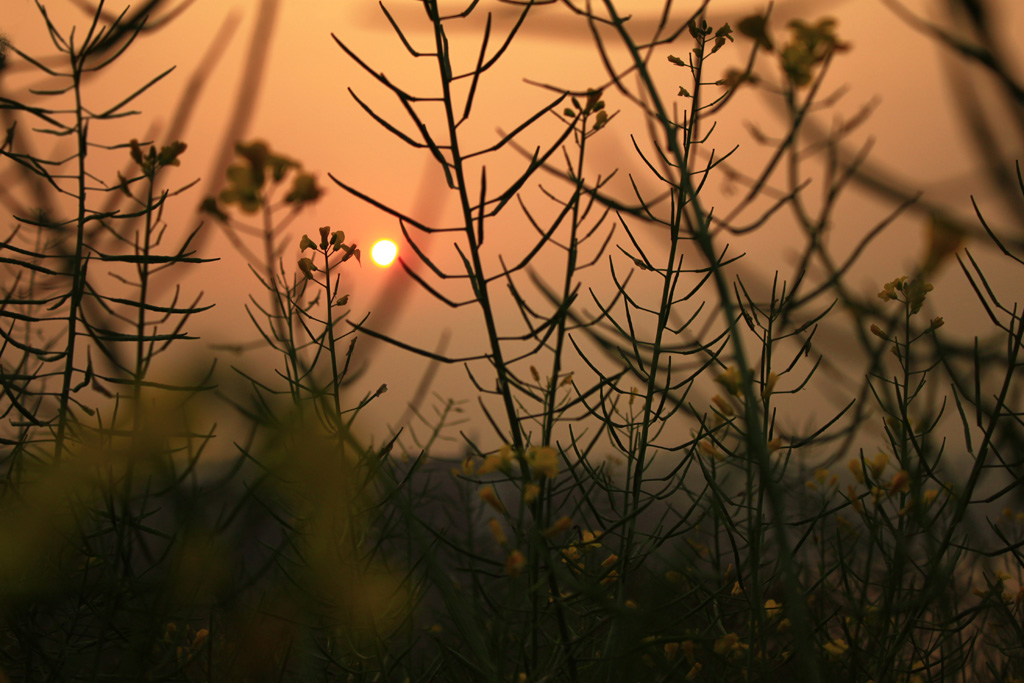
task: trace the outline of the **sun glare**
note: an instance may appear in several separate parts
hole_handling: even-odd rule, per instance
[[[378,265],[384,267],[390,266],[393,262],[397,255],[397,246],[392,240],[383,239],[378,241],[373,245],[371,253],[373,261]]]

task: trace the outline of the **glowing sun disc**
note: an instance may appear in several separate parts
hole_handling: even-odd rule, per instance
[[[391,265],[397,255],[397,246],[392,240],[383,239],[376,242],[372,247],[371,254],[373,261],[378,265],[384,267]]]

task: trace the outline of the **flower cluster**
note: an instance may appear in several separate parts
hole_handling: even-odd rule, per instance
[[[360,263],[360,251],[354,243],[350,245],[344,242],[345,236],[344,230],[331,231],[330,226],[321,226],[319,230],[320,239],[316,243],[307,235],[302,235],[299,246],[301,252],[311,249],[323,254],[325,259],[339,251],[343,252],[341,262],[343,263],[354,257]],[[298,267],[307,279],[312,279],[312,273],[320,270],[311,258],[303,257],[298,262]],[[339,305],[344,305],[344,301]]]
[[[911,315],[918,313],[923,305],[927,294],[934,289],[933,285],[924,281],[920,278],[910,279],[906,276],[901,276],[885,284],[877,296],[884,302],[895,300],[904,302],[909,306]]]
[[[572,97],[571,100],[573,107],[564,108],[563,115],[573,120],[578,116],[586,117],[592,114],[596,114],[596,119],[591,132],[596,132],[605,126],[609,122],[611,118],[605,109],[605,103],[601,98],[602,90],[588,90],[585,103],[581,104],[577,97]]]
[[[228,185],[216,198],[208,198],[201,204],[201,210],[223,222],[227,222],[227,216],[221,205],[236,205],[243,213],[253,213],[268,206],[272,192],[268,179],[275,185],[282,183],[289,172],[293,170],[291,185],[284,199],[285,203],[296,209],[319,198],[322,194],[314,176],[302,170],[299,163],[287,157],[271,152],[268,146],[259,140],[248,144],[238,143],[235,148],[240,159],[227,168]]]
[[[152,144],[144,155],[139,141],[133,138],[129,144],[131,157],[142,169],[144,175],[149,178],[153,178],[159,169],[168,166],[181,166],[178,158],[187,146],[184,142],[176,141],[160,148],[159,153]]]

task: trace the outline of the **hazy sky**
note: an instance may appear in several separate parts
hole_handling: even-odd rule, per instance
[[[187,228],[198,220],[194,209],[213,181],[232,118],[245,129],[243,139],[262,139],[317,174],[327,195],[294,224],[295,259],[299,236],[327,223],[367,248],[376,237],[401,237],[395,221],[345,193],[327,178],[328,172],[426,221],[441,220],[451,211],[438,174],[424,175],[428,160],[383,132],[354,104],[347,87],[385,114],[398,111],[389,95],[336,46],[332,32],[379,70],[409,89],[432,83],[430,69],[413,65],[375,2],[364,0],[197,0],[167,26],[144,37],[108,75],[92,85],[96,103],[113,102],[171,65],[177,69],[136,104],[143,114],[108,131],[111,139],[163,137],[191,83],[202,87],[179,137],[190,146],[174,176],[181,184],[201,177],[200,185],[179,199],[166,218]],[[949,61],[935,43],[910,27],[880,0],[779,2],[775,4],[776,32],[782,34],[783,17],[837,18],[839,36],[854,48],[835,59],[825,92],[847,88],[835,110],[849,117],[876,96],[880,102],[868,123],[850,141],[858,145],[875,140],[870,159],[958,215],[971,216],[969,194],[986,200],[984,184],[962,142],[964,138],[944,68]],[[481,90],[481,118],[473,124],[482,139],[511,126],[551,95],[523,79],[582,89],[606,80],[584,24],[560,6],[536,7],[507,59]],[[380,270],[366,260],[349,281],[354,317],[375,311],[381,319],[401,300],[405,305],[387,324],[391,334],[433,348],[447,326],[454,334],[451,347],[455,353],[478,351],[480,336],[460,334],[466,324],[423,295],[410,292],[399,269]],[[197,284],[218,307],[197,326],[203,334],[223,333],[228,343],[254,339],[242,306],[255,285],[242,260],[215,231],[203,248],[223,261],[196,270]],[[923,219],[908,215],[874,246],[854,276],[855,284],[877,289],[883,281],[907,272],[920,255]],[[712,141],[722,151],[741,145],[738,159],[755,167],[765,156],[745,126],[749,121],[768,133],[783,129],[778,110],[759,94],[750,91],[739,105],[724,110]],[[44,24],[31,0],[5,0],[0,29],[21,49],[33,55],[49,54]],[[392,363],[396,352],[377,347],[365,388],[385,381],[395,389],[381,408],[388,415],[398,414],[424,363]],[[854,195],[834,232],[837,251],[848,248],[892,207],[867,195]],[[736,246],[756,254],[746,266],[767,276],[792,260],[783,225]],[[610,127],[592,171],[638,172],[641,168],[624,135],[629,120],[625,114]],[[709,20],[715,25],[761,10],[763,3],[740,0],[711,0]],[[1001,0],[994,4],[1007,37],[1024,32],[1024,2]],[[388,4],[413,41],[425,39],[418,5],[409,1]],[[65,29],[86,16],[71,0],[45,2],[54,22]],[[709,67],[722,73],[745,60],[750,42],[742,38]],[[937,292],[964,288],[962,275],[950,268],[939,276]],[[650,0],[619,4],[641,25],[649,20]],[[253,70],[264,60],[257,92],[240,92],[246,67]],[[939,0],[915,0],[904,5],[921,15],[938,17]],[[13,65],[0,89],[38,83]],[[1021,156],[1021,138],[1008,130],[1003,148],[1008,159]],[[707,203],[731,202],[720,179],[709,185]],[[477,40],[468,29],[452,33],[453,46],[467,46],[470,56]],[[434,238],[429,253],[449,263],[452,252],[443,239]],[[665,65],[666,92],[681,83],[682,72]],[[270,28],[269,39],[252,46],[259,16]],[[485,0],[503,26],[509,6]],[[1002,210],[993,200],[985,213],[997,223]],[[1023,64],[1020,44],[1004,41]],[[252,104],[237,113],[234,105],[240,98]],[[107,11],[118,11],[125,2],[107,2]],[[514,248],[518,235],[498,236]],[[958,310],[942,311],[947,320],[957,320]],[[677,2],[680,17],[693,2]],[[204,61],[212,50],[221,52],[216,62]],[[459,367],[440,377],[465,376]],[[972,80],[984,91],[984,77]]]

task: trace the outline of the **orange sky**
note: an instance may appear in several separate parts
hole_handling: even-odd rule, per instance
[[[238,118],[246,139],[259,138],[318,174],[327,195],[293,227],[296,259],[299,236],[327,223],[368,248],[377,237],[401,238],[396,222],[342,191],[327,178],[328,172],[424,220],[442,220],[453,209],[443,200],[443,183],[436,174],[423,178],[428,159],[388,136],[359,109],[346,90],[350,87],[384,113],[397,112],[387,94],[335,45],[332,32],[380,70],[410,89],[429,82],[430,70],[411,63],[375,2],[320,0],[198,0],[166,27],[142,39],[110,74],[93,85],[97,102],[112,101],[167,67],[178,68],[136,104],[144,112],[109,133],[111,139],[144,138],[154,130],[161,141],[193,76],[203,74],[202,88],[180,137],[190,146],[174,176],[182,183],[201,177],[200,185],[178,200],[167,219],[190,229],[198,218],[193,210],[211,186],[236,100],[252,100]],[[969,195],[991,200],[985,214],[996,224],[1006,214],[986,190],[968,153],[943,68],[948,61],[934,43],[903,23],[881,0],[779,2],[777,16],[837,17],[839,36],[854,48],[836,58],[826,90],[848,87],[836,110],[850,116],[876,95],[881,101],[869,123],[850,140],[860,144],[873,137],[872,160],[957,215],[972,216]],[[480,93],[482,117],[473,129],[483,138],[512,125],[550,94],[521,79],[583,89],[603,82],[603,73],[583,24],[559,6],[538,7],[508,57]],[[430,298],[405,288],[404,274],[372,266],[367,260],[348,282],[354,318],[368,311],[386,319],[399,301],[405,305],[387,323],[391,334],[433,348],[446,327],[453,329],[452,353],[479,352],[480,336],[458,334],[465,320],[442,309]],[[193,331],[254,339],[242,307],[253,280],[240,259],[214,230],[204,248],[223,261],[196,269],[197,283],[218,307]],[[869,290],[910,269],[920,255],[921,217],[901,219],[866,255],[852,282]],[[748,92],[741,104],[724,110],[713,140],[722,151],[740,143],[737,161],[754,167],[766,157],[744,126],[750,120],[769,133],[782,127],[777,113],[759,93]],[[380,408],[384,416],[399,412],[424,365],[376,346],[365,389],[386,382],[395,389]],[[48,54],[44,27],[31,0],[6,0],[0,31],[29,54]],[[832,235],[837,252],[848,248],[892,207],[867,195],[851,195]],[[783,224],[736,244],[754,255],[745,266],[766,276],[793,259]],[[593,172],[640,172],[641,166],[627,145],[628,118],[624,115],[609,127]],[[711,0],[709,19],[713,25],[751,13],[763,5],[745,0]],[[996,2],[1007,36],[1024,31],[1024,4],[1014,0]],[[45,3],[55,23],[65,28],[86,16],[69,0]],[[255,59],[265,59],[256,94],[239,92],[242,72]],[[415,3],[393,2],[396,17],[404,26],[422,25]],[[744,59],[750,43],[744,40],[726,50],[717,66],[722,71]],[[940,274],[936,292],[963,290],[963,276],[951,268]],[[269,43],[251,46],[260,11],[273,18]],[[706,202],[727,208],[731,200],[720,180],[709,185]],[[649,0],[621,3],[638,24],[648,19]],[[453,252],[436,237],[429,244],[432,256],[452,264]],[[1021,139],[1009,131],[1004,142],[1007,159],[1021,156]],[[24,72],[12,67],[0,87],[18,88],[26,84]],[[938,0],[917,0],[904,4],[918,13],[934,15]],[[943,310],[948,322],[977,320],[976,310]],[[217,40],[224,50],[216,64],[202,61]],[[473,44],[469,31],[452,34],[453,45]],[[665,64],[666,88],[674,89],[672,66]],[[509,232],[506,249],[515,251],[518,235]],[[501,23],[508,6],[491,3]],[[106,9],[114,12],[128,3],[107,2]],[[441,377],[464,377],[457,366]],[[1024,51],[1007,40],[1023,64]],[[412,28],[409,39],[424,38]]]

